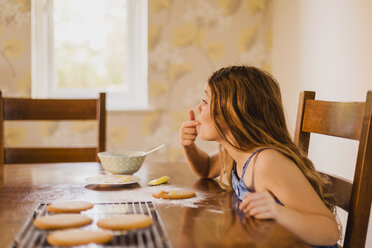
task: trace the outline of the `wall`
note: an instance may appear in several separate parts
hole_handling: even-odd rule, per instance
[[[20,96],[29,95],[31,88],[31,66],[30,39],[31,35],[30,14],[30,1],[13,1],[1,0],[0,4],[0,81],[1,89],[4,95],[10,93],[14,96]]]
[[[365,101],[367,90],[372,90],[372,17],[371,13],[372,7],[372,1],[366,0],[330,0],[326,1],[318,0],[305,0],[299,1],[279,0],[273,2],[273,33],[272,72],[281,84],[285,106],[287,113],[289,126],[294,130],[299,92],[303,90],[313,90],[317,92],[316,97],[327,100]],[[309,155],[318,169],[336,174],[352,180],[354,173],[354,166],[356,161],[357,141],[340,141],[335,138],[322,138],[313,134],[311,141]],[[372,247],[372,215],[370,220],[366,247]],[[341,212],[341,221],[345,222],[346,214]]]
[[[152,161],[184,161],[178,138],[178,130],[182,122],[187,121],[189,109],[194,109],[203,97],[204,85],[209,75],[215,70],[225,65],[240,63],[252,64],[270,70],[269,59],[271,44],[270,0],[250,0],[149,0],[149,93],[150,111],[113,111],[108,113],[107,150],[148,150],[162,143],[167,144],[167,148],[149,156]],[[31,96],[30,65],[30,0],[0,0],[0,5],[13,9],[13,12],[7,12],[0,7],[0,42],[3,51],[8,40],[15,40],[12,49],[0,54],[0,88],[7,97],[19,96],[26,97]],[[7,146],[49,146],[75,144],[82,145],[96,143],[93,134],[97,126],[94,122],[30,122],[25,123],[7,122],[5,126],[5,141]],[[23,20],[17,29],[15,21],[8,22],[1,19],[6,14],[14,13]],[[211,151],[217,148],[216,144],[199,142],[204,149]]]

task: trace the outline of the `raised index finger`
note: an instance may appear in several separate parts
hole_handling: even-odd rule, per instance
[[[195,115],[193,110],[190,110],[189,113],[189,120],[195,120]]]

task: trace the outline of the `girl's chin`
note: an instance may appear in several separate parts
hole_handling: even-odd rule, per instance
[[[205,141],[215,141],[215,139],[209,136],[204,135],[200,134],[200,138]]]

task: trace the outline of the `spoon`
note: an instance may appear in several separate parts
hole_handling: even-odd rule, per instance
[[[161,145],[145,153],[144,156],[148,156],[147,155],[156,151],[164,147],[166,145],[164,144]]]

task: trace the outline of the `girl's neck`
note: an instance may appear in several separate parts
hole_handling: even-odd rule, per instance
[[[246,152],[237,150],[230,145],[228,144],[223,143],[221,144],[227,152],[236,163],[237,168],[238,170],[242,169],[245,163],[249,157],[252,153],[250,152]]]

